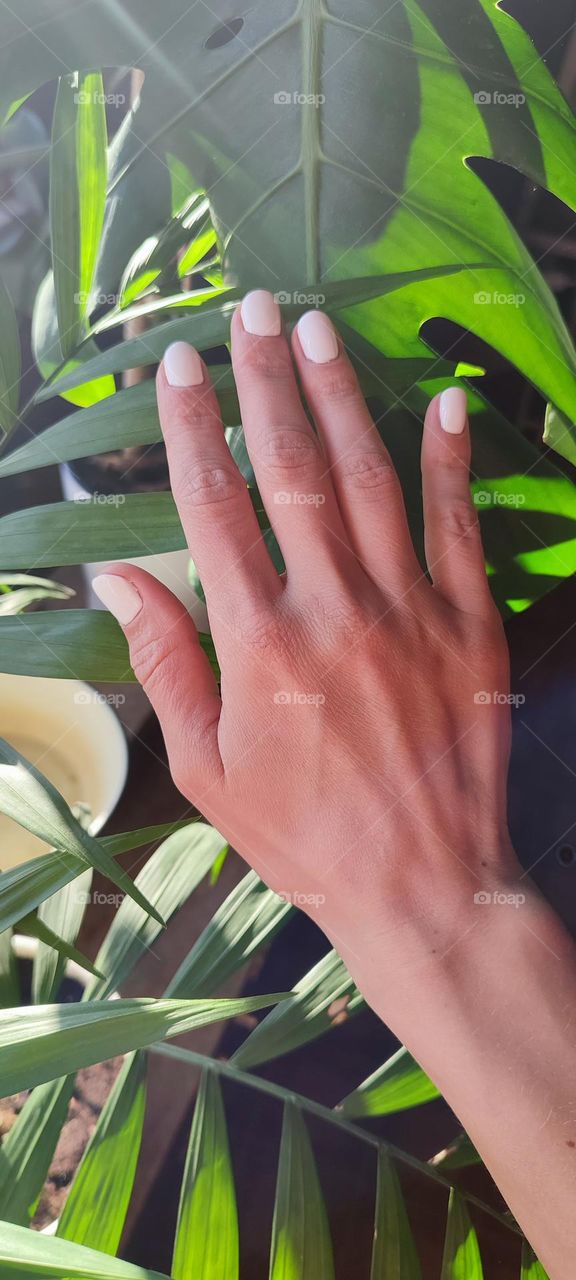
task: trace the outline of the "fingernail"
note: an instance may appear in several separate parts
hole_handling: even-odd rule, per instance
[[[467,399],[465,391],[460,387],[451,387],[441,392],[439,413],[441,427],[449,434],[461,434],[465,429],[467,414]]]
[[[245,296],[241,305],[241,316],[244,328],[249,333],[258,336],[279,336],[281,332],[281,315],[279,305],[272,294],[264,290],[254,290]]]
[[[183,341],[177,341],[170,345],[165,352],[163,362],[167,381],[172,387],[183,388],[201,385],[204,380],[204,369],[200,355],[192,345]]]
[[[119,575],[97,575],[92,581],[92,587],[96,595],[117,620],[123,626],[134,620],[142,607],[143,602],[140,593],[134,585]]]
[[[329,318],[322,311],[314,310],[303,315],[299,321],[297,327],[298,336],[305,356],[309,360],[315,363],[322,364],[333,360],[339,355],[339,346],[336,333]]]

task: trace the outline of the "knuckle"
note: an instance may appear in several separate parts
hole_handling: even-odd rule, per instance
[[[349,488],[361,492],[368,500],[372,497],[378,501],[383,491],[396,490],[398,483],[396,474],[390,458],[386,453],[373,451],[356,454],[343,458],[339,466],[343,484]]]
[[[274,381],[292,379],[292,368],[289,354],[281,348],[271,347],[266,339],[259,339],[249,347],[242,357],[242,365],[244,370],[258,379]]]
[[[165,678],[168,659],[173,655],[174,649],[166,640],[155,635],[133,641],[131,647],[131,665],[140,684],[145,688],[155,687]]]
[[[347,367],[336,368],[328,365],[317,374],[318,388],[323,398],[330,402],[344,404],[358,400],[360,394],[357,379],[352,369]]]
[[[480,536],[478,516],[476,510],[468,497],[453,498],[439,514],[439,518],[441,526],[447,534],[453,536],[459,540],[474,540]]]
[[[297,472],[316,470],[320,458],[319,447],[312,433],[306,427],[275,427],[266,431],[260,438],[258,452],[261,461],[270,471]]]
[[[233,501],[244,493],[246,486],[240,474],[231,461],[229,464],[219,459],[206,459],[197,463],[183,472],[176,485],[178,500],[190,507],[203,507]]]

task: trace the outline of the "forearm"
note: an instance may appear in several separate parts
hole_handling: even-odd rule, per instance
[[[384,968],[374,944],[345,957],[367,1001],[392,1029],[435,1082],[464,1125],[521,1226],[553,1280],[572,1280],[576,1250],[576,1218],[573,1211],[576,1186],[576,1111],[574,1079],[576,1056],[576,947],[555,914],[524,879],[525,902],[518,905],[471,903],[467,918],[462,912],[445,948],[431,947],[429,935],[419,945],[414,934],[391,972],[389,957]]]

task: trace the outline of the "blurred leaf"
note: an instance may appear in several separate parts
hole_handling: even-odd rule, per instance
[[[202,1075],[193,1117],[181,1191],[171,1274],[175,1280],[239,1280],[239,1248],[236,1197],[221,1088],[215,1072],[207,1069]]]
[[[361,1009],[365,1003],[337,953],[331,950],[294,986],[292,998],[281,1012],[284,1016],[275,1017],[268,1015],[252,1032],[231,1058],[232,1063],[243,1070],[251,1070],[256,1066],[289,1052],[318,1037]]]
[[[9,435],[18,422],[19,389],[21,366],[20,341],[18,323],[11,298],[0,275],[0,434]]]
[[[288,996],[273,994],[259,997],[198,1001],[139,999],[90,1002],[66,1005],[33,1006],[0,1011],[0,1096],[5,1096],[104,1060],[211,1023],[258,1010]]]
[[[57,1236],[113,1255],[117,1252],[130,1202],[140,1148],[146,1101],[146,1056],[140,1052],[127,1058],[100,1115],[75,1175],[58,1224]]]
[[[254,871],[250,871],[233,890],[217,910],[184,959],[168,986],[166,996],[179,998],[214,994],[232,973],[236,973],[259,949],[272,939],[291,911],[289,904],[267,888]]]
[[[83,830],[63,798],[56,789],[35,767],[8,744],[0,738],[0,811],[55,848],[78,874],[91,866],[98,869],[162,923],[161,919],[135,886],[128,875],[109,856],[93,837]]]
[[[169,836],[151,856],[136,878],[135,883],[141,892],[156,908],[166,922],[178,911],[193,891],[208,873],[216,857],[227,845],[216,830],[202,822],[196,822]],[[115,916],[102,943],[96,959],[97,966],[106,976],[104,980],[92,983],[86,997],[104,999],[123,984],[142,955],[149,950],[160,932],[160,926],[131,899],[125,898]]]
[[[476,1233],[471,1223],[465,1201],[456,1189],[452,1188],[450,1192],[446,1233],[442,1265],[441,1280],[483,1280],[483,1271]]]
[[[52,1277],[56,1280],[167,1280],[160,1273],[136,1266],[75,1244],[3,1222],[0,1226],[0,1277],[5,1280],[47,1280]]]
[[[25,568],[32,564],[36,567],[52,566],[56,557],[60,565],[117,559],[183,549],[186,543],[174,501],[170,492],[130,493],[123,501],[103,502],[60,502],[16,511],[0,518],[0,535],[4,565],[8,568]]]
[[[573,422],[548,402],[546,409],[543,442],[571,463],[576,466],[576,428]]]
[[[10,1007],[20,1003],[21,995],[19,978],[16,961],[11,943],[12,939],[12,930],[6,930],[0,934],[0,1008]],[[0,1211],[0,1218],[3,1216]]]
[[[90,338],[83,340],[79,353],[81,357],[63,361],[60,342],[53,271],[49,271],[40,285],[34,301],[31,338],[33,355],[42,377],[46,380],[54,375],[66,376],[90,358],[98,354],[98,345]],[[115,393],[114,377],[108,376],[92,381],[84,381],[81,386],[63,394],[63,399],[77,406],[89,406]]]
[[[381,1150],[378,1154],[378,1164],[374,1237],[370,1280],[421,1280],[421,1270],[399,1181],[391,1159],[386,1152]]]
[[[64,972],[66,958],[75,960],[93,973],[94,969],[91,964],[84,964],[84,960],[73,946],[78,934],[89,898],[93,872],[89,868],[83,875],[40,904],[36,918],[40,943],[33,963],[32,984],[32,999],[36,1004],[47,1003],[56,998]],[[52,933],[52,943],[47,940]],[[53,945],[57,937],[57,948]]]
[[[323,1280],[334,1280],[334,1267],[329,1225],[313,1154],[305,1123],[297,1106],[289,1102],[285,1104],[275,1203],[269,1276],[271,1280]]]
[[[15,615],[23,611],[31,604],[44,599],[68,599],[75,594],[73,590],[56,582],[26,574],[10,573],[0,573],[0,617]]]
[[[107,129],[104,84],[101,72],[92,72],[79,78],[77,95],[76,140],[76,168],[78,195],[80,252],[79,259],[79,287],[83,315],[89,312],[89,301],[104,219],[107,177]]]
[[[355,1090],[346,1097],[340,1105],[341,1110],[348,1118],[358,1118],[390,1114],[417,1106],[441,1096],[440,1092],[405,1048],[400,1048]]]

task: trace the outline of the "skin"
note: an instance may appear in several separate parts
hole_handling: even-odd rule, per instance
[[[221,696],[189,615],[162,584],[132,565],[114,565],[107,572],[136,588],[136,615],[123,623],[133,666],[160,719],[175,783],[274,890],[291,895],[329,936],[368,1002],[416,1057],[457,1113],[552,1280],[571,1280],[576,1249],[576,1121],[572,1085],[575,1039],[576,951],[563,926],[523,873],[510,842],[506,818],[506,780],[510,735],[508,704],[474,702],[479,690],[508,692],[508,656],[502,626],[489,592],[478,525],[469,490],[470,434],[443,431],[437,397],[426,414],[421,463],[429,577],[424,576],[411,544],[399,481],[368,411],[341,342],[336,357],[321,365],[307,359],[298,336],[255,336],[246,331],[239,308],[232,322],[232,357],[245,434],[259,489],[288,567],[282,579],[271,565],[246,488],[226,445],[208,369],[198,387],[172,387],[162,365],[157,378],[158,401],[175,500],[204,588],[222,675]],[[295,368],[316,425],[315,434],[303,409]]]

